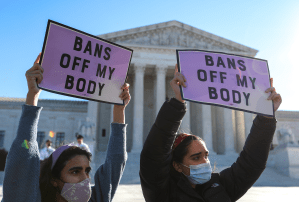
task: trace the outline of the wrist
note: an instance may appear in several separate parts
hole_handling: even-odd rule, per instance
[[[123,106],[118,105],[114,105],[113,114],[113,123],[125,123],[125,107]]]
[[[36,92],[29,91],[27,94],[26,100],[26,104],[28,105],[37,106],[39,96],[40,92],[40,91],[36,93]]]
[[[180,94],[179,96],[177,95],[176,94],[175,99],[176,99],[181,102],[184,103],[186,102],[181,98]]]
[[[125,111],[125,106],[123,105],[114,105],[114,109],[112,110],[116,111],[121,112]]]

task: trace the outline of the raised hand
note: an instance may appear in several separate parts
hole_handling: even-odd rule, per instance
[[[25,75],[27,80],[28,91],[26,99],[26,104],[29,105],[37,106],[38,98],[41,91],[42,90],[37,87],[37,84],[40,84],[43,79],[43,75],[44,69],[38,64],[40,59],[40,54],[39,54],[34,63],[32,67],[27,71]]]
[[[116,123],[125,123],[125,108],[128,104],[130,102],[131,98],[129,91],[129,85],[130,84],[126,83],[120,88],[124,91],[118,96],[122,99],[120,100],[124,100],[124,105],[114,105],[113,114],[113,122]]]
[[[120,88],[124,91],[118,96],[122,99],[120,100],[124,100],[124,107],[123,105],[124,109],[128,104],[130,102],[131,98],[129,91],[129,86],[131,86],[127,83],[126,83]]]
[[[27,80],[28,92],[29,93],[33,94],[37,94],[40,93],[41,90],[37,87],[37,84],[41,83],[41,82],[43,79],[43,73],[44,71],[42,67],[38,64],[40,59],[40,54],[39,54],[35,61],[33,65],[30,69],[26,71],[25,75]]]
[[[271,87],[266,90],[265,92],[267,93],[271,92],[270,96],[266,99],[268,100],[272,100],[274,105],[274,111],[278,111],[277,110],[282,102],[282,99],[280,94],[277,94],[275,88],[273,86],[273,78],[271,78],[270,81]]]
[[[180,86],[186,87],[185,81],[186,83],[186,78],[182,74],[178,72],[178,68],[176,63],[175,67],[175,70],[174,77],[171,81],[170,84],[175,94],[176,99],[184,103],[186,101],[182,100],[182,99],[179,86],[182,85]]]

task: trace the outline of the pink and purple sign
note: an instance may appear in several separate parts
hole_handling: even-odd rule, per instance
[[[43,80],[39,85],[39,88],[52,92],[64,95],[91,100],[123,105],[123,101],[119,98],[121,91],[121,86],[125,83],[133,51],[130,49],[105,40],[50,20],[48,22],[40,63],[44,69]]]
[[[269,116],[274,116],[273,102],[267,99],[270,93],[265,93],[265,90],[270,87],[270,75],[267,62],[266,60],[222,53],[197,50],[176,50],[177,56],[179,72],[181,72],[185,77],[187,81],[187,88],[182,87],[181,89],[182,99],[207,104],[215,105],[244,111]]]

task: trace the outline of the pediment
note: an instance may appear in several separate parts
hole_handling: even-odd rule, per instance
[[[258,51],[254,49],[248,47],[226,39],[212,34],[196,28],[190,26],[177,21],[168,21],[170,22],[161,23],[127,30],[101,35],[98,36],[100,37],[119,44],[146,46],[174,48],[186,48],[199,49],[220,51],[237,52],[243,52],[254,56]]]

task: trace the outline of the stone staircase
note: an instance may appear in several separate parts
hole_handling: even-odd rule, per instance
[[[140,166],[139,167],[140,159],[140,153],[128,153],[128,157],[123,175],[121,179],[120,184],[140,184],[139,172]],[[93,155],[92,163],[91,164],[92,170],[90,174],[92,185],[94,182],[94,177],[95,173],[99,166],[103,164],[105,160],[106,156],[106,152],[98,152]]]

